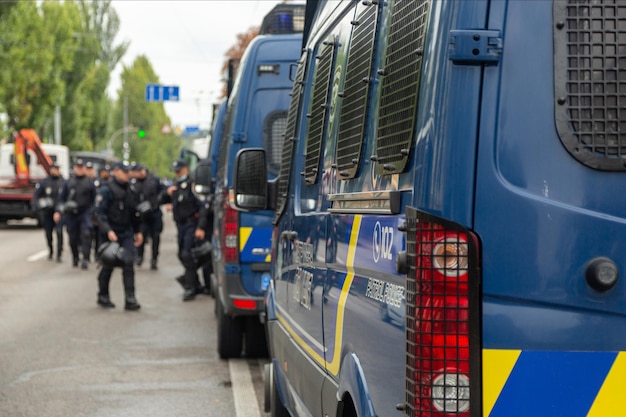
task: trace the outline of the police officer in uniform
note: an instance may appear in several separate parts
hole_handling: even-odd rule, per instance
[[[198,293],[202,291],[199,281],[197,272],[198,266],[191,252],[196,240],[204,240],[206,223],[207,219],[205,206],[192,191],[192,183],[189,178],[189,167],[185,160],[179,159],[172,164],[176,175],[176,183],[167,188],[162,203],[172,203],[172,210],[178,233],[178,256],[185,270],[184,279],[185,289],[182,301],[192,301]]]
[[[100,188],[109,181],[110,177],[110,173],[111,167],[107,164],[108,165],[101,166],[98,171],[98,175],[93,181],[95,189],[97,194]],[[96,218],[94,211],[93,220],[93,238],[96,252],[102,241],[101,236]]]
[[[74,174],[69,180],[65,182],[59,195],[59,203],[54,214],[54,221],[58,224],[61,219],[61,214],[63,214],[68,235],[73,258],[73,266],[78,268],[79,258],[79,245],[82,256],[81,268],[87,270],[88,266],[91,247],[92,232],[93,228],[92,215],[92,209],[96,193],[94,185],[91,179],[86,176],[85,164],[83,160],[79,158],[75,161],[73,169]]]
[[[150,266],[152,270],[156,270],[160,243],[160,235],[163,229],[162,213],[160,209],[160,201],[167,188],[158,177],[148,173],[147,168],[140,164],[136,164],[133,170],[137,172],[134,181],[134,190],[138,198],[139,204],[145,205],[145,209],[140,211],[142,215],[142,233],[144,237],[144,241],[142,245],[138,247],[137,266],[142,264],[144,256],[144,248],[147,241],[151,239],[152,243],[151,248],[151,261]]]
[[[95,214],[100,230],[103,242],[110,241],[117,241],[124,250],[124,259],[122,276],[125,294],[125,310],[139,310],[140,306],[135,296],[134,273],[134,260],[135,248],[143,242],[143,236],[140,231],[141,221],[136,211],[136,199],[129,185],[129,166],[121,161],[113,166],[112,179],[101,187],[96,198]],[[97,299],[97,304],[104,308],[115,308],[109,297],[109,284],[113,270],[112,266],[104,264],[98,276],[99,291]]]
[[[38,211],[41,222],[44,229],[49,253],[48,259],[52,260],[54,251],[53,248],[53,232],[56,231],[57,248],[56,261],[60,263],[63,249],[63,230],[62,223],[56,224],[54,220],[54,210],[59,198],[59,193],[63,185],[64,180],[60,173],[60,168],[58,164],[53,163],[50,168],[49,176],[37,184],[33,196],[33,203]]]

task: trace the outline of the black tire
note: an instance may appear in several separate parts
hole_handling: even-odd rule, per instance
[[[269,355],[265,330],[264,326],[260,321],[258,316],[252,316],[247,318],[246,323],[245,346],[245,353],[247,358],[267,358]]]
[[[240,358],[243,344],[243,324],[241,318],[231,317],[225,314],[221,303],[218,307],[218,353],[221,359],[236,358]]]
[[[270,417],[290,417],[290,414],[281,402],[277,387],[276,382],[273,366],[274,365],[270,364],[271,369],[270,372],[270,381],[269,379],[271,397],[270,400]]]

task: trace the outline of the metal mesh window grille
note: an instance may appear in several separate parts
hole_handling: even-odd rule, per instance
[[[289,188],[289,181],[294,153],[297,128],[298,115],[303,87],[307,58],[307,52],[304,52],[298,63],[298,67],[292,90],[291,97],[290,107],[287,114],[286,124],[282,149],[279,173],[277,179],[277,202],[274,220],[275,225],[282,214],[286,205]]]
[[[415,123],[424,44],[428,18],[429,0],[395,0],[393,6],[384,61],[384,67],[381,72],[382,78],[375,157],[378,174],[391,174],[401,172],[405,169],[411,147]]]
[[[554,1],[554,11],[556,124],[561,141],[571,155],[585,165],[599,170],[626,171],[626,3],[618,0],[607,0],[600,2],[585,0]]]
[[[406,324],[406,394],[405,417],[440,417],[444,415],[454,415],[460,417],[481,416],[481,371],[480,288],[478,262],[478,249],[472,234],[461,226],[409,207],[406,212],[407,253]]]
[[[373,3],[369,3],[353,23],[355,26],[349,50],[345,81],[339,124],[337,151],[337,170],[341,179],[349,179],[355,177],[358,169],[361,156],[366,117],[367,104],[370,82],[372,56],[375,37],[378,7]]]
[[[310,113],[307,115],[310,119],[307,136],[304,172],[305,184],[314,184],[317,180],[323,141],[326,125],[326,116],[328,112],[330,90],[332,86],[331,79],[332,68],[335,46],[334,42],[328,41],[323,44],[317,57]]]
[[[282,159],[283,142],[287,124],[287,111],[281,110],[279,111],[274,111],[267,116],[264,123],[264,139],[265,147],[268,157],[268,171],[273,174],[276,175],[279,171]]]

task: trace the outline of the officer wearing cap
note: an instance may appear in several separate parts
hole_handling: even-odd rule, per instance
[[[185,269],[184,280],[184,290],[183,301],[192,301],[201,290],[197,272],[198,266],[191,253],[195,240],[204,240],[207,217],[205,212],[206,208],[192,191],[192,183],[189,177],[189,168],[187,162],[179,158],[172,166],[176,176],[176,183],[168,187],[162,201],[164,203],[171,203],[173,216],[177,226],[178,236],[178,257]]]
[[[135,173],[134,177],[132,181],[134,190],[138,199],[138,206],[142,208],[138,210],[141,214],[142,222],[141,230],[144,237],[144,242],[138,247],[136,263],[140,267],[144,258],[144,248],[147,241],[151,239],[151,259],[150,266],[151,270],[156,270],[160,243],[160,235],[163,229],[162,213],[160,209],[160,203],[162,199],[162,195],[166,192],[167,188],[158,177],[149,173],[146,167],[138,163],[132,169]]]
[[[57,243],[56,261],[60,263],[63,249],[63,230],[62,223],[56,224],[54,220],[54,210],[59,198],[59,193],[63,185],[64,180],[60,173],[60,168],[58,164],[54,163],[50,166],[49,173],[50,175],[37,184],[33,196],[33,208],[37,210],[44,230],[49,252],[48,260],[52,260],[54,251],[53,248],[53,233],[55,231]]]
[[[96,175],[94,166],[93,162],[89,161],[86,161],[85,164],[86,172],[86,176],[93,180],[95,180]]]
[[[94,180],[94,184],[97,189],[104,183],[105,183],[110,179],[110,175],[111,167],[107,164],[108,165],[101,166],[98,171],[98,177]]]
[[[135,296],[134,269],[134,260],[135,248],[143,242],[143,236],[140,231],[141,220],[136,212],[136,199],[129,185],[129,166],[122,162],[117,162],[112,169],[112,178],[99,189],[96,199],[95,214],[100,230],[102,242],[111,241],[117,241],[124,250],[124,262],[122,275],[125,294],[125,309],[131,311],[141,309]],[[113,267],[104,263],[98,277],[98,284],[99,288],[97,300],[97,304],[104,308],[112,308],[116,306],[111,302],[109,294],[109,285]]]
[[[62,213],[69,238],[69,243],[72,251],[73,261],[73,266],[78,268],[79,260],[79,247],[82,257],[81,268],[87,270],[91,248],[92,231],[93,227],[92,216],[92,211],[93,203],[95,199],[96,191],[92,181],[86,174],[85,162],[79,158],[74,163],[73,171],[74,175],[70,179],[64,183],[59,196],[59,201],[55,209],[54,218],[55,223],[59,224]]]

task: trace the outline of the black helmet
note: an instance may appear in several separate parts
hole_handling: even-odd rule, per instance
[[[64,214],[77,214],[78,212],[78,205],[76,201],[72,200],[69,200],[62,205],[62,210]]]
[[[210,261],[211,257],[211,246],[210,242],[206,240],[201,241],[197,239],[194,246],[191,250],[191,254],[195,261],[198,266],[202,265]]]
[[[104,265],[112,267],[123,266],[125,258],[124,255],[124,248],[120,246],[119,242],[112,241],[108,241],[101,244],[98,248],[97,253],[97,257],[99,261]]]

